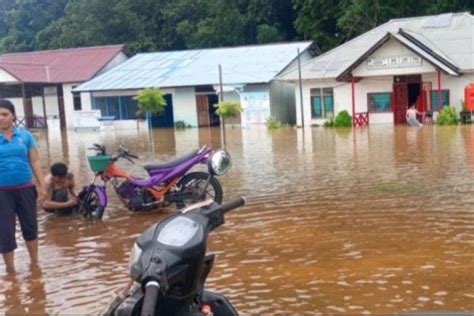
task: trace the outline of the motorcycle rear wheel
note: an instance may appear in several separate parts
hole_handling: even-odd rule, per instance
[[[182,208],[197,202],[203,201],[209,198],[220,204],[223,198],[223,192],[222,187],[219,181],[214,177],[212,177],[209,182],[207,187],[202,194],[198,198],[194,198],[182,200],[175,203],[178,208]],[[207,181],[209,174],[205,172],[194,172],[186,175],[177,183],[177,187],[181,190],[182,193],[191,192],[202,190]]]
[[[105,209],[104,207],[100,205],[100,201],[98,196],[95,191],[89,191],[85,188],[78,196],[80,202],[79,207],[80,205],[80,212],[84,214],[85,217],[89,218],[93,218],[102,219]]]

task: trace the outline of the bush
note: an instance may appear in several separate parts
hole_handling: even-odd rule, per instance
[[[324,126],[333,127],[351,127],[352,125],[352,118],[349,114],[347,110],[344,110],[339,112],[335,118],[330,118],[324,125]]]
[[[184,121],[180,120],[181,121],[177,121],[174,123],[174,127],[177,129],[182,129],[189,128],[192,126],[190,125],[185,123]]]
[[[436,124],[441,125],[457,125],[459,121],[455,108],[451,106],[447,105],[445,105],[439,113],[436,120]]]
[[[280,128],[284,125],[274,117],[272,116],[270,116],[266,118],[266,126],[268,130],[271,130]]]
[[[326,127],[334,127],[334,118],[332,117],[330,118],[326,121],[324,122],[323,126]]]
[[[233,101],[222,101],[217,104],[213,105],[218,109],[214,112],[218,115],[225,119],[237,117],[243,110],[239,102]]]

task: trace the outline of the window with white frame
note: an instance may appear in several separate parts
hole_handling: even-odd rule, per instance
[[[334,117],[334,103],[333,88],[314,88],[310,90],[311,98],[311,116],[313,119],[322,118],[330,118]]]

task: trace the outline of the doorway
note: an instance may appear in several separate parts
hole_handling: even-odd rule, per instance
[[[409,76],[395,76],[394,79],[392,94],[393,109],[394,115],[394,124],[402,124],[406,123],[406,111],[411,104],[416,104],[418,110],[423,112],[424,102],[420,95],[422,90],[422,86],[421,75],[411,75]]]
[[[215,94],[197,94],[196,97],[197,114],[198,122],[198,126],[220,126],[220,120],[219,116],[215,113],[216,109],[214,105],[218,103],[218,96]]]

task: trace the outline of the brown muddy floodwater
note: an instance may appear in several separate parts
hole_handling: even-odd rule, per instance
[[[233,169],[222,178],[225,199],[242,193],[249,200],[246,206],[229,214],[225,225],[211,235],[208,249],[217,254],[216,265],[207,283],[207,287],[225,294],[242,314],[253,313],[365,314],[416,311],[474,311],[474,126],[445,127],[427,126],[420,129],[388,126],[371,126],[352,131],[318,128],[278,130],[270,133],[265,128],[227,129],[227,147],[234,159]],[[16,253],[17,274],[15,278],[5,277],[4,264],[0,265],[0,313],[97,314],[108,301],[111,293],[123,287],[127,279],[128,254],[135,239],[143,230],[174,210],[170,208],[163,212],[129,213],[109,190],[111,200],[103,221],[88,221],[78,217],[54,217],[39,211],[41,272],[30,272],[28,257],[22,240]],[[42,164],[45,170],[53,162],[65,160],[76,175],[78,184],[85,184],[92,177],[86,161],[87,149],[94,142],[106,143],[112,150],[122,143],[139,155],[141,164],[152,161],[146,131],[124,130],[113,132],[53,132],[38,134]],[[219,129],[190,129],[183,131],[155,130],[156,161],[181,155],[204,144],[220,147]],[[140,175],[145,175],[140,166],[122,162],[123,167]]]

